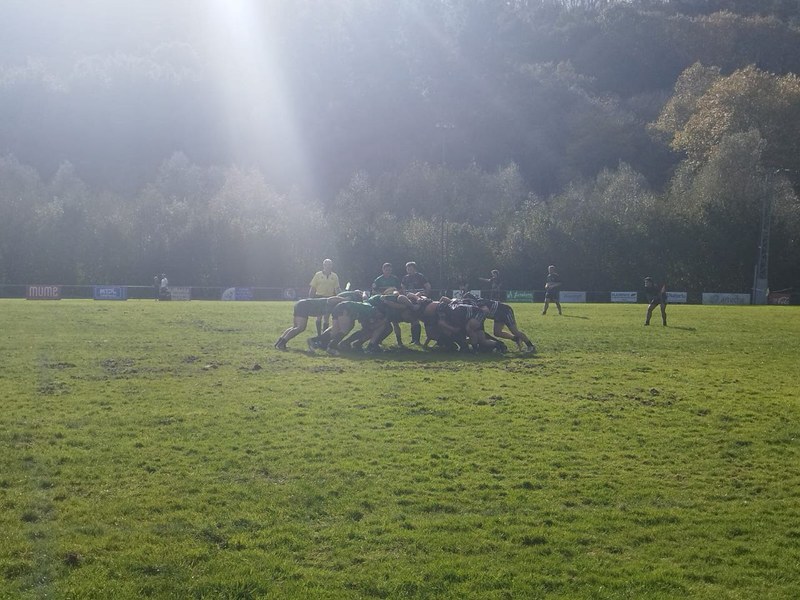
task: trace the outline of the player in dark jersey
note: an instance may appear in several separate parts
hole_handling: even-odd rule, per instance
[[[388,289],[396,290],[400,290],[401,286],[400,278],[392,273],[392,264],[387,262],[382,265],[382,274],[375,279],[372,284],[372,294],[384,294]]]
[[[293,325],[286,329],[277,340],[274,347],[279,350],[286,350],[288,341],[305,331],[309,317],[322,317],[329,314],[334,305],[342,300],[335,297],[330,298],[309,298],[300,300],[294,304],[293,319]]]
[[[332,311],[331,339],[326,349],[329,354],[335,355],[339,353],[338,345],[352,329],[356,321],[360,322],[364,330],[364,334],[372,336],[371,345],[383,329],[385,318],[374,306],[366,302],[343,301],[336,305]]]
[[[441,311],[442,318],[439,319],[438,325],[449,337],[456,337],[463,332],[475,349],[490,350],[496,349],[501,352],[506,352],[507,348],[503,342],[487,337],[483,329],[483,324],[488,312],[488,307],[479,307],[472,304],[464,304],[454,300],[449,305],[447,310]]]
[[[342,292],[336,296],[325,298],[312,298],[302,299],[295,303],[293,314],[294,321],[292,326],[286,329],[275,343],[274,347],[279,350],[286,350],[288,341],[300,334],[306,329],[309,317],[324,317],[330,314],[333,307],[340,302],[346,300],[363,299],[363,292],[359,290],[352,290],[354,291]]]
[[[499,270],[495,269],[490,271],[490,278],[479,278],[479,281],[489,284],[489,299],[496,301],[503,301],[502,283]]]
[[[406,263],[406,275],[402,278],[401,285],[401,290],[404,294],[409,292],[423,294],[429,298],[431,294],[431,285],[427,278],[421,273],[417,271],[417,266],[415,262],[411,261]],[[421,326],[419,322],[411,323],[411,332],[412,344],[421,344]]]
[[[517,345],[519,350],[529,353],[535,352],[535,347],[530,340],[517,326],[513,309],[510,305],[500,302],[490,300],[480,299],[475,302],[479,306],[486,306],[488,309],[487,318],[492,319],[494,323],[493,330],[494,337],[508,339],[514,341]],[[509,333],[503,330],[508,327]],[[523,342],[525,346],[523,349]]]
[[[555,303],[558,310],[558,314],[561,315],[562,311],[559,298],[561,283],[560,277],[556,271],[556,267],[551,264],[548,268],[548,274],[546,278],[545,289],[545,300],[542,314],[545,315],[551,301]]]
[[[648,307],[646,313],[646,319],[644,325],[647,326],[650,324],[651,317],[654,310],[657,306],[660,306],[663,326],[667,326],[666,308],[667,302],[666,284],[659,285],[654,282],[653,278],[648,276],[644,280],[644,286],[645,296],[648,302]]]

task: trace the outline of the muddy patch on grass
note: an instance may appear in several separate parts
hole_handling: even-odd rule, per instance
[[[107,358],[100,363],[102,368],[108,375],[117,376],[122,376],[138,372],[134,365],[134,361],[130,358]]]
[[[48,381],[40,383],[37,387],[37,392],[39,395],[54,396],[69,394],[70,390],[66,383],[58,381]]]
[[[49,369],[60,370],[74,368],[77,366],[73,363],[65,362],[53,362],[51,363],[46,363],[42,366]]]

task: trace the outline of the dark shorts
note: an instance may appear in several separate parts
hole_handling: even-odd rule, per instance
[[[545,293],[545,300],[559,301],[559,291],[560,290],[557,289],[553,290],[546,290]]]
[[[446,320],[451,326],[459,328],[466,327],[467,323],[472,319],[476,320],[482,325],[486,317],[485,313],[476,307],[461,305],[457,307],[449,310],[446,314]]]
[[[495,314],[494,319],[496,323],[501,323],[506,326],[510,328],[516,328],[516,322],[514,313],[512,307],[499,306]]]
[[[294,316],[304,318],[322,316],[328,313],[327,303],[321,305],[317,303],[309,301],[309,299],[304,299],[296,302],[294,309]]]
[[[667,304],[667,299],[666,294],[660,294],[655,296],[648,299],[649,303],[649,307],[654,308],[662,304]]]

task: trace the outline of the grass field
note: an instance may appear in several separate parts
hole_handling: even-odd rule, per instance
[[[392,351],[376,357],[307,355],[302,333],[284,354],[271,347],[280,332],[291,323],[291,303],[27,301],[0,300],[0,598],[594,598],[800,598],[800,310],[796,307],[669,306],[670,327],[643,327],[643,305],[564,305],[565,316],[539,315],[539,305],[514,305],[520,326],[539,347],[536,355],[481,356]]]

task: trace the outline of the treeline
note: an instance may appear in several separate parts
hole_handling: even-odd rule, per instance
[[[800,287],[800,163],[800,6],[789,1],[683,1],[517,0],[512,2],[344,0],[329,4],[296,0],[271,12],[270,51],[283,66],[284,100],[291,109],[293,128],[278,120],[289,114],[259,114],[261,79],[244,80],[232,108],[218,86],[226,65],[195,37],[138,41],[137,50],[56,60],[46,56],[0,67],[0,282],[149,283],[155,272],[168,271],[171,281],[195,285],[305,285],[323,257],[335,258],[340,276],[359,284],[377,275],[381,262],[416,260],[431,280],[442,287],[499,268],[511,287],[539,287],[547,265],[557,263],[569,287],[596,290],[637,286],[644,272],[667,279],[674,288],[748,291],[753,280],[764,200],[772,203],[771,287]]]

